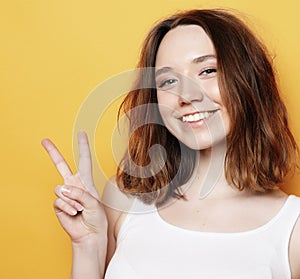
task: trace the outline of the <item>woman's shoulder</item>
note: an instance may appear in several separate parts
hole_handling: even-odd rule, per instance
[[[259,195],[253,198],[254,202],[253,205],[257,205],[261,210],[262,214],[264,214],[275,217],[280,217],[288,221],[293,222],[293,226],[297,220],[298,216],[300,213],[300,198],[295,195],[289,195],[282,191],[277,190],[265,195]]]
[[[133,199],[128,195],[127,195],[120,190],[117,184],[115,177],[113,177],[107,181],[102,194],[101,201],[103,204],[106,214],[108,222],[108,240],[107,261],[107,265],[113,255],[116,247],[116,238],[119,230],[123,221],[131,207],[133,203]]]
[[[262,194],[258,194],[252,195],[252,200],[254,205],[258,205],[258,204],[265,208],[266,211],[270,210],[279,212],[282,208],[282,210],[294,207],[294,208],[298,208],[300,211],[300,197],[298,197],[294,195],[290,195],[280,190],[272,190],[274,191],[268,193]]]
[[[118,229],[121,225],[122,221],[130,211],[135,200],[134,197],[123,192],[119,188],[115,177],[113,177],[109,180],[108,180],[104,188],[102,196],[102,202],[104,206],[107,216],[111,229],[113,229],[112,233],[116,236],[118,231]]]
[[[104,206],[109,209],[119,212],[120,214],[123,212],[128,212],[128,211],[131,207],[134,199],[129,195],[120,190],[115,177],[110,178],[105,185],[102,195],[101,200]]]
[[[300,213],[300,197],[293,195],[287,195],[285,192],[278,191],[267,197],[267,198],[273,201],[274,206],[282,204],[281,209],[281,214],[283,218],[283,223],[291,227],[291,234],[289,237],[288,247],[290,267],[292,276],[291,278],[300,278],[300,267],[299,263],[300,255],[300,217],[299,219]]]

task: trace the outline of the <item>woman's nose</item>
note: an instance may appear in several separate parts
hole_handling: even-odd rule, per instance
[[[182,106],[196,101],[200,102],[203,100],[204,96],[204,90],[198,82],[189,77],[183,76],[181,79],[178,95],[178,100],[180,105]]]

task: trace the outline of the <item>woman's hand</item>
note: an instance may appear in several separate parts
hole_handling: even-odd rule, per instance
[[[87,239],[92,239],[101,237],[105,238],[107,234],[107,221],[105,213],[93,181],[92,172],[92,164],[89,146],[87,136],[84,132],[79,132],[78,136],[79,154],[79,164],[78,173],[74,174],[71,171],[68,165],[59,151],[53,143],[48,139],[43,139],[42,144],[47,151],[59,172],[64,180],[64,184],[60,186],[56,187],[55,191],[57,198],[54,203],[54,209],[59,221],[64,229],[69,235],[73,243],[79,243],[83,242]]]

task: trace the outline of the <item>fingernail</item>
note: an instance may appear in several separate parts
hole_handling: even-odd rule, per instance
[[[70,208],[70,214],[74,216],[75,215],[78,213],[77,210],[76,210],[72,208],[71,210]]]
[[[81,204],[76,204],[76,207],[77,211],[83,211],[84,208],[83,207]]]
[[[63,194],[67,194],[71,193],[70,189],[69,189],[64,186],[61,187],[61,191]]]

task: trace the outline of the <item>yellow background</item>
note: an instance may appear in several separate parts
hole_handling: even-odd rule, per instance
[[[60,227],[53,212],[52,205],[54,199],[53,188],[62,181],[39,143],[43,137],[50,137],[55,141],[73,168],[72,136],[75,118],[84,99],[99,83],[116,74],[134,67],[136,63],[140,45],[147,31],[155,21],[178,10],[201,7],[228,7],[236,9],[247,15],[254,28],[265,41],[276,58],[282,91],[290,113],[290,119],[297,141],[300,142],[299,111],[300,103],[299,84],[300,78],[299,73],[300,57],[299,52],[300,38],[298,1],[248,0],[199,1],[191,0],[154,0],[150,1],[130,0],[109,1],[93,0],[84,1],[74,0],[16,0],[6,1],[2,0],[0,8],[0,76],[1,108],[0,113],[1,133],[0,244],[0,278],[68,278],[71,260],[70,246],[68,238]],[[115,166],[109,148],[109,128],[102,127],[97,130],[97,142],[104,142],[96,149],[107,175],[113,175]],[[284,189],[289,193],[300,194],[300,177],[298,173]],[[114,113],[107,115],[108,127],[114,126],[116,105],[111,108]]]

